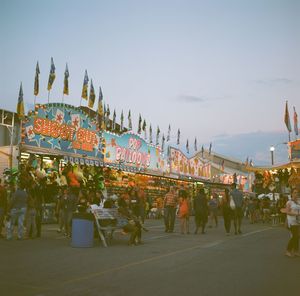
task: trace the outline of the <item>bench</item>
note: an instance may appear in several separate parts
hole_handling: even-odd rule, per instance
[[[113,237],[113,235],[114,231],[118,229],[122,229],[123,226],[121,222],[125,218],[121,218],[117,208],[97,208],[91,210],[92,214],[94,215],[97,228],[99,235],[99,236],[104,247],[107,247],[110,243]]]

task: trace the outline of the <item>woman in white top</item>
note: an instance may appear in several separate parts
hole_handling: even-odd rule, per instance
[[[291,237],[288,243],[286,254],[289,257],[300,256],[299,249],[299,229],[300,223],[299,225],[300,219],[300,205],[298,202],[298,192],[296,188],[293,188],[291,194],[291,200],[289,200],[286,204],[286,210],[288,226],[291,233]]]

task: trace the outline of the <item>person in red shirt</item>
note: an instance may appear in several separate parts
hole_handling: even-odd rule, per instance
[[[189,234],[189,213],[190,211],[189,200],[187,192],[184,190],[180,190],[179,193],[179,208],[178,215],[180,219],[181,233],[181,234],[185,234],[183,233]]]

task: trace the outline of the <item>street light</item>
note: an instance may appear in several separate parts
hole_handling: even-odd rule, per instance
[[[271,164],[273,167],[274,163],[274,155],[275,147],[273,146],[270,147],[271,157]]]
[[[271,164],[273,167],[274,163],[274,155],[275,147],[279,146],[277,145],[283,145],[281,144],[285,145],[289,144],[286,142],[282,142],[284,143],[278,143],[275,145],[270,146],[271,158]]]

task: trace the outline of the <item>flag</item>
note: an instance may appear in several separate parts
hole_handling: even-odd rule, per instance
[[[254,165],[252,159],[250,161],[250,166],[252,167]]]
[[[167,140],[166,138],[167,142],[171,140],[170,139],[171,128],[170,123],[168,129]]]
[[[69,85],[68,81],[69,75],[68,65],[66,63],[66,67],[64,75],[64,85],[63,94],[68,95],[69,95]]]
[[[21,83],[19,91],[19,94],[17,106],[17,113],[20,118],[24,117],[25,115],[24,105],[23,94],[22,83]]]
[[[51,89],[56,76],[55,73],[55,67],[54,62],[52,56],[51,58],[51,64],[49,76],[48,82],[48,86],[47,88],[49,92]]]
[[[142,129],[144,132],[144,138],[147,139],[147,132],[146,127],[146,123],[145,118],[142,125]]]
[[[121,116],[121,121],[120,119],[121,122],[120,129],[121,133],[123,131],[124,117],[123,111],[122,109]]]
[[[180,143],[180,129],[178,129],[177,136],[177,145],[181,144]]]
[[[194,146],[194,150],[197,151],[197,138],[195,136]]]
[[[298,135],[298,115],[297,115],[295,107],[293,107],[294,111],[294,129],[295,135],[299,136]]]
[[[110,125],[109,117],[110,115],[110,109],[108,104],[107,103],[106,116],[106,126],[109,127]]]
[[[87,70],[85,70],[85,72],[83,84],[82,93],[81,97],[86,100],[88,99],[88,82],[89,80]]]
[[[203,144],[201,149],[202,159],[204,156],[204,149]]]
[[[156,146],[159,145],[159,140],[160,130],[158,125],[157,127],[156,140]]]
[[[132,123],[131,116],[131,112],[129,109],[128,116],[128,129],[131,130],[132,130]]]
[[[106,106],[104,102],[103,103],[104,108],[103,106],[104,110],[103,111],[104,115],[103,113],[104,118],[106,118],[106,112],[107,114],[106,110]]]
[[[104,114],[103,107],[103,96],[102,92],[101,87],[99,87],[99,91],[98,106],[98,113],[100,116],[103,121]]]
[[[150,123],[149,132],[149,141],[151,145],[153,143],[152,136],[152,127]]]
[[[186,147],[187,153],[189,153],[189,142],[187,138]]]
[[[248,166],[249,164],[249,157],[246,158],[245,166]]]
[[[39,68],[39,64],[37,61],[36,68],[35,78],[34,85],[34,95],[37,96],[39,92],[39,76],[40,72]]]
[[[284,121],[289,132],[291,132],[291,127],[289,114],[288,107],[288,101],[286,101],[285,113],[284,120]]]
[[[96,97],[93,85],[92,78],[91,80],[90,89],[90,93],[89,97],[88,106],[89,108],[93,108],[95,100],[95,96]]]
[[[115,127],[116,121],[116,112],[114,108],[113,116],[112,125],[112,129],[115,130],[116,126]]]
[[[162,140],[161,150],[163,153],[164,149],[165,141],[165,137],[163,133]]]
[[[141,134],[141,129],[142,119],[140,113],[139,115],[138,129],[137,133],[140,134]]]
[[[210,143],[209,150],[209,155],[211,155],[212,145],[212,143]]]

